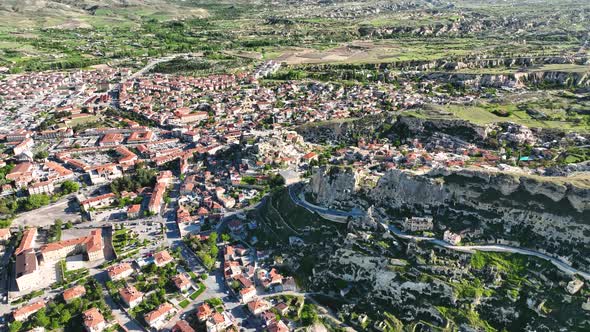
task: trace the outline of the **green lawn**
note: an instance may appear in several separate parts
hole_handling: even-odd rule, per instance
[[[194,300],[199,296],[205,291],[206,287],[203,283],[199,283],[199,289],[191,294],[189,297],[192,300]]]
[[[190,303],[189,300],[186,299],[182,301],[179,304],[179,306],[183,308],[183,309],[187,307]]]

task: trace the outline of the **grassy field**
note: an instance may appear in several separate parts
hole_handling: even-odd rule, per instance
[[[538,68],[533,69],[532,71],[552,71],[560,72],[583,73],[589,73],[590,71],[590,65],[563,64],[548,64],[550,65],[545,65]]]
[[[541,120],[532,118],[527,112],[518,108],[516,104],[486,104],[482,103],[477,105],[455,105],[435,106],[431,109],[425,110],[417,110],[407,111],[406,114],[425,119],[461,119],[479,125],[486,125],[503,122],[512,122],[534,128],[561,129],[559,130],[582,132],[590,132],[590,124],[585,117],[580,116],[571,118],[556,118],[549,120]],[[492,112],[499,111],[505,112],[509,116],[498,116]],[[576,119],[580,119],[580,122],[576,122]]]

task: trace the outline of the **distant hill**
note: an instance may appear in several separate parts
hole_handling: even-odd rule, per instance
[[[132,23],[144,17],[152,17],[160,19],[174,19],[195,16],[202,17],[208,15],[205,10],[193,7],[187,7],[179,2],[168,0],[104,0],[100,1],[90,0],[0,0],[0,27],[5,29],[16,28],[45,27],[70,28],[82,27],[87,28],[115,23]]]

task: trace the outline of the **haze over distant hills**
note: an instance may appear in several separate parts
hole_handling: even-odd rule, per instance
[[[0,2],[0,26],[7,28],[51,27],[70,28],[87,27],[124,22],[135,21],[143,17],[152,17],[160,19],[172,19],[188,17],[204,17],[207,11],[196,8],[188,8],[178,2],[162,0],[107,0],[103,1],[85,0],[5,0]]]

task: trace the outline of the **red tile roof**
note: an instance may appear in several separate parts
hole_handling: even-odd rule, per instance
[[[165,250],[155,254],[154,257],[155,260],[158,265],[167,264],[167,263],[172,261],[173,259],[173,257],[168,253],[169,252]]]
[[[199,320],[204,320],[208,318],[212,313],[212,311],[210,307],[207,303],[204,303],[198,307],[197,310],[197,316]]]
[[[83,313],[83,317],[84,323],[85,326],[91,328],[96,326],[104,322],[105,322],[103,315],[101,314],[97,308],[91,308]]]
[[[150,323],[167,314],[174,310],[174,307],[169,303],[163,303],[154,310],[144,315],[146,322]]]
[[[122,263],[120,264],[114,265],[107,268],[107,272],[110,278],[115,277],[127,271],[132,269],[131,264],[127,263]]]
[[[101,230],[92,230],[89,236],[72,239],[61,241],[56,242],[47,244],[41,247],[40,252],[44,253],[52,251],[59,250],[65,247],[81,244],[86,244],[86,252],[93,252],[97,251],[102,250],[102,239]]]
[[[134,204],[128,207],[127,213],[139,213],[141,208],[141,204]]]
[[[176,286],[177,288],[181,289],[191,284],[190,280],[182,273],[173,277],[172,280]]]
[[[223,323],[225,320],[225,319],[222,314],[218,313],[220,312],[215,312],[212,317],[212,319],[215,323],[216,325],[219,324]]]
[[[41,309],[45,307],[45,301],[41,300],[28,305],[26,305],[20,308],[13,311],[13,317],[18,320],[19,318],[36,312]]]
[[[138,290],[132,285],[127,285],[126,287],[119,289],[119,293],[122,299],[123,298],[126,303],[130,303],[142,297],[143,293]]]
[[[82,296],[86,294],[86,290],[84,286],[80,285],[78,285],[64,291],[63,293],[63,297],[65,301],[68,301]]]
[[[183,320],[179,320],[175,325],[172,330],[174,332],[193,332],[195,331],[187,322]]]
[[[35,238],[37,234],[37,229],[35,228],[30,228],[25,230],[20,243],[18,247],[15,251],[15,255],[18,255],[23,252],[27,250],[32,248],[32,245]]]

